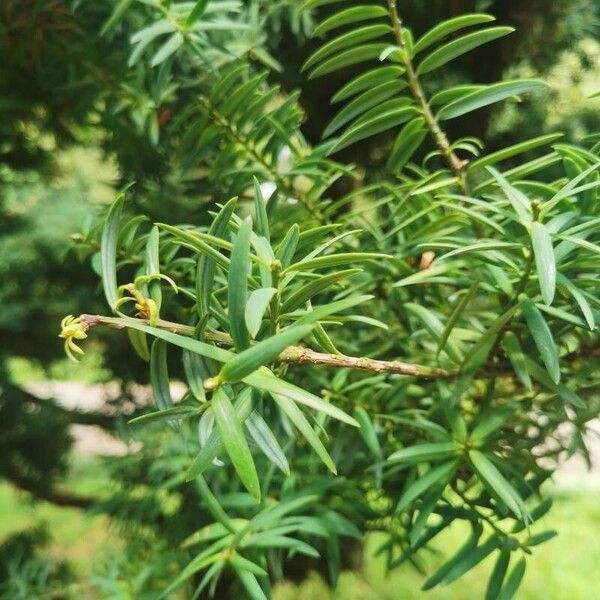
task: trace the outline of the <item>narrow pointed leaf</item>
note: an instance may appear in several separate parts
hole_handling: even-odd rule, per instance
[[[415,303],[406,303],[403,308],[407,310],[418,318],[423,324],[427,330],[436,340],[440,340],[444,330],[444,327],[440,319],[431,311],[425,307]],[[452,341],[448,339],[445,344],[444,349],[453,362],[460,363],[463,361],[463,356],[459,349]]]
[[[502,550],[499,554],[487,586],[486,591],[485,600],[497,600],[503,582],[505,577],[510,559],[510,551],[506,550]]]
[[[430,516],[433,512],[442,494],[445,490],[445,485],[438,484],[431,487],[423,497],[418,510],[418,515],[411,528],[409,534],[409,538],[411,546],[415,546],[422,535],[427,525]]]
[[[450,103],[441,108],[437,116],[439,120],[446,120],[458,117],[483,107],[520,94],[546,87],[543,82],[535,80],[515,80],[490,85],[482,89],[469,94]]]
[[[537,222],[531,223],[531,238],[540,288],[543,300],[548,305],[552,304],[554,298],[556,285],[556,264],[552,242],[549,232],[543,223]]]
[[[229,557],[230,564],[231,563],[237,571],[245,571],[254,575],[262,577],[266,577],[267,573],[262,567],[238,554],[234,554]]]
[[[323,60],[332,54],[351,46],[383,36],[391,31],[391,27],[386,24],[376,24],[357,28],[341,35],[326,43],[308,57],[302,68],[303,71]]]
[[[309,545],[299,540],[283,535],[276,535],[268,531],[253,535],[245,545],[249,547],[270,548],[283,548],[294,551],[301,554],[315,558],[319,558],[319,552]]]
[[[193,395],[198,401],[203,402],[206,400],[204,387],[203,383],[204,379],[208,374],[204,372],[201,362],[202,358],[198,355],[188,350],[183,350],[182,359],[187,382]]]
[[[439,355],[444,348],[447,341],[451,333],[458,321],[478,290],[479,286],[479,280],[475,280],[465,295],[457,303],[448,320],[440,337],[440,340],[438,345],[437,354]]]
[[[283,269],[286,269],[291,263],[298,245],[300,234],[299,226],[297,224],[293,224],[288,231],[277,250],[276,256],[280,261]]]
[[[157,339],[152,343],[150,362],[150,379],[153,395],[156,405],[159,410],[165,410],[171,407],[173,403],[170,390],[169,377],[167,367],[167,342]]]
[[[421,462],[437,461],[451,458],[456,455],[459,449],[458,445],[454,442],[435,442],[431,443],[425,443],[407,447],[393,453],[387,459],[388,462],[396,462],[406,464],[413,464]]]
[[[320,36],[336,28],[349,24],[387,16],[387,12],[385,8],[378,6],[371,6],[366,5],[362,6],[358,6],[342,10],[327,18],[320,23],[315,29],[313,33],[314,36]]]
[[[317,279],[312,280],[300,288],[285,300],[281,307],[281,312],[284,313],[290,312],[302,306],[317,294],[330,288],[340,280],[362,271],[358,269],[350,269],[325,275]]]
[[[514,27],[503,26],[499,27],[492,27],[474,32],[460,37],[449,42],[434,51],[421,61],[417,69],[417,74],[424,74],[434,70],[471,50],[491,41],[504,36],[514,31]]]
[[[182,242],[182,244],[210,258],[223,268],[229,268],[230,260],[210,244],[205,241],[207,236],[195,232],[189,231],[161,223],[157,223],[158,227],[170,233],[176,238]]]
[[[241,582],[248,595],[251,600],[268,600],[268,599],[257,580],[254,574],[234,566],[238,578]]]
[[[569,388],[562,384],[553,381],[547,371],[538,365],[537,363],[527,356],[525,356],[525,361],[527,369],[531,376],[531,377],[556,394],[561,400],[578,408],[584,408],[587,403]]]
[[[143,415],[129,420],[128,423],[130,425],[141,424],[158,421],[166,419],[181,418],[187,417],[198,414],[199,410],[197,406],[195,407],[187,405],[185,406],[175,406]]]
[[[252,222],[250,218],[246,218],[240,228],[232,251],[230,268],[228,278],[228,306],[231,335],[237,350],[243,350],[249,346],[250,338],[245,319],[245,311],[248,289],[248,276],[250,264],[250,241],[252,230]]]
[[[525,559],[521,558],[512,569],[507,578],[505,583],[500,592],[496,600],[511,600],[513,599],[520,585],[525,573],[526,565]]]
[[[492,167],[488,167],[488,171],[492,174],[506,195],[513,209],[523,223],[532,223],[531,203],[525,194],[510,184],[506,178],[498,171]]]
[[[332,98],[332,103],[340,102],[357,94],[385,83],[393,86],[392,82],[396,81],[405,70],[399,66],[386,66],[376,68],[358,76],[342,87]],[[397,80],[396,85],[401,84]]]
[[[245,313],[245,319],[247,328],[252,338],[255,338],[259,330],[265,313],[273,296],[278,291],[274,288],[260,288],[252,292],[249,296],[246,304]]]
[[[267,458],[281,470],[284,474],[289,475],[290,471],[288,462],[283,451],[271,429],[259,413],[253,411],[245,422],[246,427],[252,438],[257,445]]]
[[[449,570],[442,580],[442,585],[446,585],[451,583],[469,571],[490,555],[498,546],[498,539],[493,535],[485,541],[485,542],[474,549],[465,556]]]
[[[145,255],[144,259],[146,275],[160,275],[159,248],[159,230],[157,226],[153,226],[148,237],[145,250]],[[150,297],[156,304],[160,310],[162,300],[162,294],[160,280],[148,281],[148,290]]]
[[[418,477],[404,492],[400,499],[396,508],[397,513],[406,509],[413,501],[419,497],[434,485],[442,484],[445,486],[451,479],[456,470],[458,462],[455,460],[448,462],[429,469],[424,475]]]
[[[469,458],[475,470],[490,493],[501,500],[518,518],[523,518],[526,514],[526,510],[522,500],[517,492],[504,477],[490,459],[481,452],[477,450],[469,450]]]
[[[299,431],[331,472],[336,475],[336,467],[324,446],[308,421],[297,406],[287,397],[272,393],[271,395],[277,404]]]
[[[194,24],[198,20],[202,17],[207,7],[209,0],[197,0],[194,6],[188,15],[185,22],[188,27]]]
[[[220,433],[217,429],[213,428],[210,432],[201,449],[190,465],[185,475],[186,481],[194,480],[213,464],[214,459],[223,451],[223,445]],[[251,388],[245,388],[236,399],[234,404],[237,417],[240,422],[244,422],[248,417],[252,409],[252,405]],[[212,415],[212,411],[202,414],[201,424],[204,418]]]
[[[108,211],[102,231],[101,242],[101,255],[102,281],[105,298],[112,310],[118,300],[116,263],[117,259],[117,245],[119,229],[119,225],[125,198],[125,191],[121,191],[115,198]]]
[[[269,225],[266,208],[266,203],[258,180],[254,176],[254,194],[255,210],[256,230],[257,234],[264,237],[268,242],[270,239]]]
[[[415,55],[435,43],[454,32],[466,27],[490,22],[496,20],[493,16],[485,14],[466,14],[442,22],[431,29],[422,36],[414,45],[413,52]]]
[[[349,66],[376,59],[387,46],[387,43],[369,43],[344,50],[333,56],[325,60],[310,72],[308,79],[314,79]]]
[[[241,423],[229,398],[220,387],[213,396],[211,404],[214,417],[224,446],[240,479],[248,491],[256,500],[260,502],[260,486],[254,462],[245,438]]]
[[[589,303],[581,290],[565,277],[560,274],[557,275],[559,285],[567,289],[569,293],[576,301],[590,329],[592,330],[596,329],[595,318]]]
[[[356,420],[360,425],[360,429],[361,435],[370,451],[374,456],[380,459],[382,458],[382,450],[372,421],[369,415],[362,407],[357,407],[354,412],[354,416]]]
[[[155,67],[163,62],[170,56],[179,49],[183,43],[185,38],[183,36],[180,32],[176,32],[170,37],[167,40],[158,50],[153,56],[151,60],[151,67]]]
[[[386,167],[393,172],[401,170],[420,146],[426,136],[425,121],[423,117],[417,117],[405,125],[397,137]]]
[[[235,355],[228,351],[213,345],[185,336],[168,331],[142,324],[138,321],[134,319],[122,318],[115,318],[110,321],[105,319],[108,322],[112,322],[118,326],[132,328],[146,333],[182,348],[186,349],[219,362],[226,362]]]
[[[110,31],[120,22],[127,11],[130,7],[134,0],[120,0],[113,11],[110,16],[104,24],[99,35],[103,36]]]
[[[483,365],[487,359],[499,336],[503,330],[512,319],[520,307],[520,303],[517,303],[496,319],[493,322],[488,329],[479,339],[468,354],[466,359],[461,367],[461,371],[466,374],[472,374]]]
[[[210,305],[210,300],[212,293],[216,267],[216,262],[213,258],[203,253],[198,257],[196,279],[196,288],[197,306],[198,312],[201,317],[209,313]],[[216,237],[222,237],[227,230],[228,224],[233,214],[237,202],[237,198],[233,198],[227,202],[219,212],[210,227],[208,233]]]
[[[544,205],[543,210],[547,212],[549,206],[554,206],[558,201],[575,193],[579,182],[583,180],[589,175],[593,173],[597,173],[600,166],[600,160],[583,171],[573,178],[563,187]],[[600,183],[596,181],[590,184],[593,188]],[[586,190],[588,186],[581,186]]]
[[[274,376],[270,371],[262,369],[245,378],[244,382],[258,389],[269,392],[271,395],[276,394],[290,399],[331,417],[355,427],[359,426],[358,422],[334,405],[305,390]]]
[[[375,116],[366,121],[350,127],[338,140],[332,148],[329,153],[333,153],[364,139],[386,131],[407,121],[418,113],[417,108],[410,106],[398,106]]]
[[[508,147],[486,155],[481,158],[475,160],[470,163],[467,168],[470,171],[486,167],[519,155],[541,146],[547,145],[560,139],[565,134],[559,133],[553,133],[534,138]]]
[[[454,556],[434,573],[424,584],[421,589],[424,591],[431,589],[439,584],[455,565],[459,564],[465,557],[473,551],[482,533],[482,528],[479,526],[474,526],[471,534],[469,537]]]
[[[374,296],[368,295],[363,295],[361,296],[350,296],[350,297],[323,305],[311,310],[298,319],[295,324],[298,325],[302,325],[313,324],[330,316],[336,314],[370,300]]]
[[[504,336],[502,344],[504,351],[508,358],[518,379],[526,388],[531,389],[532,385],[531,378],[527,370],[524,353],[517,337],[512,331],[507,331]]]
[[[142,332],[128,328],[127,332],[131,343],[133,347],[136,352],[144,361],[148,362],[150,359],[150,353],[147,341],[146,334]]]
[[[351,121],[356,117],[364,113],[375,106],[397,94],[397,88],[388,82],[384,83],[366,90],[347,104],[343,109],[338,112],[325,129],[323,133],[324,138],[329,136]]]
[[[278,357],[281,352],[290,346],[296,343],[309,334],[312,329],[312,325],[304,325],[302,326],[293,326],[274,336],[270,337],[247,349],[236,355],[224,365],[220,373],[220,378],[224,381],[230,383],[235,383],[245,378],[256,370],[261,366],[269,363]]]
[[[531,300],[528,299],[523,302],[523,313],[529,330],[536,346],[552,380],[555,384],[560,382],[560,367],[558,354],[552,334],[544,318],[539,310]]]

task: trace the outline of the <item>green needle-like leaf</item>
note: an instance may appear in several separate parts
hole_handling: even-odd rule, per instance
[[[532,337],[551,378],[554,383],[559,383],[560,379],[560,366],[558,354],[554,340],[550,329],[540,311],[531,300],[527,299],[522,303],[523,314]]]
[[[198,258],[196,278],[196,285],[197,307],[200,318],[209,313],[210,306],[210,299],[213,291],[213,287],[216,268],[216,262],[214,258],[202,252]],[[215,218],[209,229],[208,233],[213,236],[218,237],[223,237],[227,230],[229,222],[232,216],[236,206],[237,198],[233,198],[224,205]]]
[[[241,423],[229,398],[223,389],[219,388],[213,396],[211,403],[214,418],[224,446],[240,479],[248,491],[256,500],[260,502],[260,486],[254,462],[246,441]]]
[[[261,288],[252,292],[249,296],[246,304],[245,313],[245,319],[247,328],[252,338],[255,338],[259,330],[265,313],[273,296],[278,291],[274,288]]]
[[[228,301],[229,321],[231,333],[236,349],[243,350],[249,346],[250,338],[245,319],[245,312],[248,290],[248,278],[250,263],[250,242],[252,231],[252,220],[248,217],[243,222],[240,228],[232,251],[230,268],[228,278]]]
[[[337,473],[335,465],[313,428],[297,406],[288,398],[284,396],[276,394],[272,394],[273,398],[277,404],[303,436],[328,468],[333,474]]]
[[[438,113],[438,119],[442,120],[446,120],[455,118],[483,107],[520,94],[546,87],[543,82],[535,80],[516,80],[493,84],[458,99],[444,106]]]
[[[515,565],[508,576],[505,583],[496,599],[498,600],[512,600],[516,593],[525,574],[526,564],[525,558],[521,558]]]
[[[279,334],[268,338],[249,348],[236,355],[223,366],[219,376],[224,382],[233,383],[240,381],[258,369],[262,365],[267,364],[273,360],[288,347],[296,343],[309,334],[312,329],[312,325],[304,325],[302,326],[293,326]]]
[[[417,73],[421,75],[434,70],[473,49],[488,42],[513,32],[515,28],[503,26],[504,27],[493,27],[474,32],[460,37],[445,44],[427,56],[418,66]]]
[[[526,388],[531,389],[532,385],[531,378],[527,370],[524,353],[521,345],[517,337],[512,331],[509,331],[504,334],[502,345],[505,352],[519,380]]]
[[[493,16],[485,14],[466,14],[442,22],[437,25],[424,34],[414,45],[413,52],[415,55],[449,35],[460,29],[471,26],[490,22],[496,20]]]
[[[150,379],[154,398],[158,409],[163,410],[170,408],[173,404],[170,388],[167,366],[167,343],[161,339],[157,339],[152,343],[150,362]]]
[[[490,493],[501,500],[518,518],[524,518],[527,514],[524,504],[518,493],[510,484],[486,455],[477,450],[469,450],[469,458],[475,470]]]
[[[334,405],[299,387],[274,376],[271,372],[266,369],[261,369],[244,378],[244,382],[258,389],[269,392],[271,395],[275,394],[286,397],[290,399],[331,417],[355,427],[359,426],[358,422]]]
[[[367,5],[363,6],[358,6],[342,10],[327,18],[320,23],[315,29],[313,33],[316,36],[320,36],[336,28],[357,22],[363,22],[367,20],[387,16],[387,12],[385,8],[378,6],[372,6]]]
[[[122,190],[115,198],[108,211],[102,232],[101,243],[101,257],[102,279],[103,288],[105,297],[109,305],[113,310],[118,298],[117,269],[116,265],[117,259],[117,245],[119,229],[119,225],[125,199],[125,190]]]
[[[269,460],[279,468],[284,474],[289,475],[290,471],[289,465],[284,453],[272,430],[259,413],[253,411],[245,423],[246,427],[252,438],[256,444]]]
[[[556,279],[556,264],[552,242],[550,235],[545,225],[539,222],[533,222],[531,225],[531,238],[540,288],[543,300],[547,305],[551,305],[555,295]]]
[[[407,447],[395,452],[388,457],[388,462],[394,462],[406,464],[413,464],[421,462],[437,461],[450,458],[457,455],[459,447],[455,442],[434,442],[432,443],[425,443]]]
[[[454,460],[429,469],[424,475],[418,477],[404,492],[400,499],[396,508],[396,512],[400,512],[407,508],[413,501],[419,497],[430,488],[435,485],[443,483],[445,485],[449,482],[457,468],[458,462]]]

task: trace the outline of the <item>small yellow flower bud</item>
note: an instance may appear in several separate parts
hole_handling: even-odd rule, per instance
[[[65,340],[64,345],[65,352],[68,358],[74,362],[78,362],[76,354],[83,355],[84,351],[75,344],[74,340],[82,340],[87,338],[87,334],[86,332],[89,327],[85,322],[82,322],[80,318],[76,318],[71,315],[67,315],[61,322],[61,330],[59,337]]]

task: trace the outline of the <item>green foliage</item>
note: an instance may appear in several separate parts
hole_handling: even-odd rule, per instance
[[[173,551],[156,572],[165,598],[179,587],[214,594],[233,577],[250,598],[271,597],[271,586],[299,556],[322,559],[335,586],[345,546],[377,531],[389,571],[408,561],[416,565],[435,538],[459,520],[469,529],[463,545],[424,582],[424,590],[453,582],[490,556],[496,564],[488,583],[488,597],[512,598],[523,578],[529,553],[551,536],[536,524],[545,506],[541,489],[562,452],[586,451],[581,440],[588,421],[598,415],[597,375],[598,309],[595,274],[600,262],[598,227],[599,148],[595,136],[576,144],[558,143],[558,135],[540,135],[487,152],[485,141],[471,135],[481,109],[522,97],[533,103],[545,84],[528,76],[497,82],[444,82],[441,74],[458,60],[512,32],[512,26],[489,26],[494,17],[480,14],[457,16],[415,37],[392,0],[352,6],[342,1],[308,0],[290,22],[316,25],[313,35],[326,37],[305,62],[309,90],[327,79],[341,82],[331,101],[342,105],[324,129],[324,141],[312,145],[305,133],[299,95],[272,83],[280,58],[269,51],[265,38],[278,10],[272,2],[124,0],[103,15],[102,44],[120,49],[99,70],[102,77],[114,66],[114,85],[87,99],[87,107],[112,135],[105,145],[116,150],[123,177],[140,182],[117,195],[105,218],[79,236],[78,254],[99,274],[111,316],[89,315],[68,322],[61,335],[71,344],[101,326],[128,330],[132,350],[148,363],[155,407],[130,423],[157,433],[142,465],[132,465],[121,497],[105,509],[152,531],[143,542]],[[379,146],[386,167],[365,170],[345,162],[343,150]],[[187,385],[182,400],[174,405],[170,382],[181,377]],[[151,487],[141,505],[127,484]],[[557,431],[565,422],[574,427],[571,439],[563,440]],[[447,120],[463,136],[453,140],[443,128]],[[168,518],[175,522],[155,539]],[[95,9],[83,1],[82,15]]]

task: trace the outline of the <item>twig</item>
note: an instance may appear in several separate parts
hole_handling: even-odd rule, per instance
[[[228,133],[230,137],[243,147],[250,156],[267,171],[269,175],[280,190],[291,196],[297,198],[314,217],[321,223],[328,223],[328,219],[322,212],[318,206],[310,198],[305,196],[296,189],[291,181],[286,177],[280,174],[265,158],[257,149],[254,145],[249,143],[236,127],[212,105],[208,99],[204,97],[200,97],[199,102],[213,120]]]
[[[355,357],[338,354],[329,354],[317,352],[301,346],[292,346],[280,354],[279,360],[286,363],[309,364],[327,366],[335,368],[348,368],[378,373],[398,374],[427,379],[437,379],[450,378],[456,376],[456,372],[432,367],[398,361],[386,361],[362,357]]]
[[[440,127],[430,107],[413,66],[402,32],[402,23],[396,7],[397,0],[388,0],[388,11],[392,24],[397,45],[402,49],[407,80],[412,94],[419,105],[421,111],[431,135],[435,141],[436,145],[460,183],[463,190],[467,192],[464,169],[465,162],[459,158],[453,150],[445,133]]]
[[[291,346],[280,354],[279,361],[284,363],[307,364],[326,366],[334,368],[348,368],[372,372],[404,375],[424,379],[443,379],[456,377],[459,372],[432,367],[398,361],[386,361],[362,357],[356,357],[334,354],[321,353],[302,346]],[[148,321],[144,319],[136,319],[128,317],[111,317],[82,314],[79,319],[89,327],[104,326],[120,329],[127,328],[127,322],[148,325]],[[154,326],[158,328],[191,337],[194,333],[194,328],[190,326],[159,319]],[[210,330],[205,330],[204,339],[221,346],[232,346],[231,337],[226,334]]]

